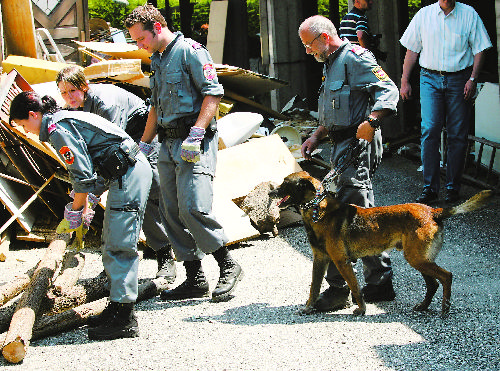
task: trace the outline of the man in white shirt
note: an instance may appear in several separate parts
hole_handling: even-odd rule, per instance
[[[424,191],[415,201],[423,203],[430,203],[437,200],[440,186],[440,142],[442,127],[446,126],[447,140],[446,186],[445,202],[454,202],[459,200],[460,183],[464,165],[473,100],[476,90],[477,79],[483,63],[485,50],[492,46],[484,25],[476,11],[472,7],[453,0],[441,0],[425,7],[418,11],[399,41],[407,50],[404,60],[400,94],[404,101],[412,96],[412,88],[409,80],[411,72],[417,61],[421,67],[420,76],[421,128],[421,154],[423,169]]]

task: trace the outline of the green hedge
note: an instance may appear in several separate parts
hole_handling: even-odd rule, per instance
[[[89,0],[89,16],[92,17],[102,18],[109,22],[112,27],[123,29],[123,22],[125,18],[136,6],[144,4],[145,0],[129,0],[129,5],[110,0]],[[208,23],[209,16],[210,0],[197,0],[194,7],[192,26],[194,31],[193,38],[196,38],[201,25]],[[259,14],[259,0],[247,0],[248,23],[248,31],[250,38],[260,33]],[[318,13],[327,16],[329,15],[329,0],[318,0]],[[420,7],[420,0],[409,0],[410,20]],[[180,15],[174,12],[172,19],[172,27],[175,31],[180,29]],[[340,0],[339,3],[340,16],[342,17],[348,10],[347,0]],[[179,6],[179,0],[169,0],[170,8],[174,8]],[[165,7],[165,0],[158,0],[157,4],[160,9]]]

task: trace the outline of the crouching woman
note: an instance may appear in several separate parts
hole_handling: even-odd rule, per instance
[[[93,213],[88,206],[88,194],[93,193],[98,174],[104,178],[109,189],[104,216],[102,235],[102,261],[110,282],[110,294],[109,301],[104,311],[98,316],[89,318],[89,338],[95,340],[105,340],[138,336],[139,332],[134,307],[138,291],[138,268],[139,260],[137,245],[152,179],[152,171],[148,161],[128,134],[117,126],[92,113],[60,110],[54,99],[48,96],[41,97],[35,92],[27,91],[19,94],[13,99],[10,110],[10,120],[23,127],[27,131],[37,135],[41,141],[49,142],[55,149],[66,164],[75,194],[73,202],[66,205],[64,216],[58,227],[58,233],[75,231],[76,238],[81,246],[84,233],[89,227]]]

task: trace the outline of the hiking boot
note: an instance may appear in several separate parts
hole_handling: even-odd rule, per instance
[[[170,284],[174,283],[177,275],[175,260],[172,254],[171,246],[167,246],[156,252],[157,261],[158,265],[158,271],[156,274],[156,278],[162,277]]]
[[[115,303],[113,305],[114,311],[109,321],[102,323],[97,327],[89,328],[88,333],[89,340],[111,340],[121,338],[131,338],[139,336],[139,331],[137,319],[134,309],[134,303]]]
[[[393,288],[392,280],[388,280],[388,281],[380,285],[367,284],[363,287],[361,291],[363,295],[365,302],[370,303],[380,302],[385,301],[390,301],[394,300],[396,295]]]
[[[321,293],[314,305],[314,309],[320,312],[325,312],[334,311],[350,307],[352,304],[349,293],[351,292],[347,285],[341,288],[331,286]]]
[[[227,301],[233,297],[232,293],[234,290],[238,281],[240,281],[243,277],[243,272],[241,266],[235,261],[230,258],[223,262],[220,268],[220,276],[217,284],[215,288],[212,292],[212,301],[216,302]]]
[[[165,290],[160,293],[160,300],[179,300],[195,298],[200,298],[209,296],[209,285],[201,267],[201,262],[199,261],[185,261],[184,265],[186,269],[186,280],[178,286],[173,289]]]
[[[118,303],[116,302],[109,301],[106,306],[105,308],[100,314],[96,315],[89,316],[87,320],[87,326],[90,327],[96,327],[111,320],[117,311]]]
[[[430,189],[431,188],[424,188],[423,192],[422,193],[416,200],[417,203],[428,204],[438,200],[438,194]]]

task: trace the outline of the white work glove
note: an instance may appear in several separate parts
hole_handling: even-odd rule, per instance
[[[78,250],[82,249],[84,245],[83,241],[84,233],[84,224],[82,218],[83,210],[72,210],[72,203],[68,203],[65,208],[63,220],[59,224],[56,229],[56,233],[60,234],[64,233],[68,233],[75,232],[75,238],[71,248]]]
[[[188,162],[198,162],[200,159],[200,150],[201,142],[203,139],[205,133],[205,129],[193,126],[190,130],[189,135],[183,142],[181,146],[181,155],[180,153],[182,159]]]
[[[151,153],[153,151],[154,147],[152,144],[141,141],[139,143],[139,147],[141,151],[141,153],[142,151],[147,158]]]

